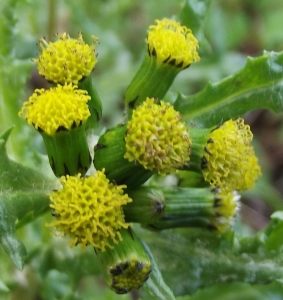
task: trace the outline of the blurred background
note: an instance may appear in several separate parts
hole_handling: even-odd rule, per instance
[[[30,149],[45,154],[42,140],[33,129],[29,127],[16,115],[22,104],[32,93],[35,88],[48,87],[48,83],[37,73],[36,66],[30,59],[37,57],[38,50],[37,43],[38,39],[43,36],[50,41],[54,41],[56,33],[68,32],[72,37],[76,37],[79,31],[83,32],[85,40],[90,42],[93,34],[101,40],[97,48],[98,62],[93,73],[93,81],[103,102],[103,118],[100,126],[97,130],[97,136],[104,130],[121,122],[124,110],[123,96],[146,51],[145,41],[148,26],[158,18],[178,16],[184,0],[161,0],[149,1],[121,0],[117,1],[103,0],[35,0],[17,0],[11,2],[10,10],[4,11],[11,22],[11,41],[0,36],[0,43],[7,43],[12,46],[7,50],[8,55],[26,63],[26,77],[17,78],[17,74],[7,72],[7,82],[17,88],[7,93],[6,97],[14,99],[16,104],[9,108],[8,116],[1,106],[0,132],[12,125],[17,124],[9,145],[10,156],[18,160],[25,158],[24,164],[33,166],[39,163]],[[208,81],[216,82],[244,67],[248,55],[254,57],[262,55],[263,51],[283,51],[282,17],[283,13],[283,2],[279,0],[229,0],[213,0],[209,7],[204,26],[204,34],[207,42],[200,45],[201,61],[178,75],[167,97],[170,102],[181,92],[188,95],[201,91]],[[0,248],[0,268],[1,280],[8,285],[12,293],[0,285],[0,298],[16,300],[67,299],[138,299],[138,293],[119,297],[106,288],[97,263],[89,264],[93,254],[90,250],[82,254],[75,249],[68,249],[65,241],[51,237],[44,225],[51,217],[45,217],[20,230],[20,234],[26,245],[30,254],[28,264],[23,273],[15,270],[5,254]],[[263,228],[268,224],[271,213],[276,210],[283,210],[283,115],[264,110],[249,112],[245,117],[246,122],[250,125],[255,137],[254,144],[262,169],[263,176],[258,182],[254,190],[243,194],[243,204],[241,210],[241,232],[255,232]],[[4,1],[0,2],[0,11]]]

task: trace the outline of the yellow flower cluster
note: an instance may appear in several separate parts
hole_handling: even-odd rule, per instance
[[[37,89],[29,99],[29,100],[24,103],[19,115],[24,115],[28,123],[34,126],[38,130],[43,131],[49,135],[54,135],[57,131],[64,130],[70,130],[73,126],[77,127],[87,120],[90,115],[87,103],[90,99],[86,91],[77,89],[77,87],[70,84],[65,86],[58,85],[57,87],[47,90],[41,89]]]
[[[192,63],[196,62],[200,60],[197,50],[198,46],[198,41],[187,27],[183,26],[178,22],[174,20],[163,19],[161,20],[155,20],[156,24],[150,26],[147,38],[148,51],[150,56],[155,56],[161,61],[165,63],[171,64],[181,68],[186,68]]]
[[[80,80],[89,75],[94,68],[97,61],[95,50],[95,46],[99,40],[95,37],[93,37],[93,44],[89,45],[84,42],[82,33],[79,33],[77,39],[70,38],[68,34],[64,33],[58,37],[58,41],[48,43],[44,38],[39,39],[39,44],[42,50],[38,59],[34,59],[38,64],[39,73],[49,81],[62,84],[69,83],[77,84]]]
[[[185,123],[181,122],[181,116],[179,112],[175,111],[171,104],[163,102],[157,104],[153,98],[147,98],[145,102],[133,111],[132,119],[128,122],[127,129],[127,134],[125,138],[126,150],[124,157],[130,161],[138,161],[145,168],[151,170],[155,170],[160,174],[174,173],[179,168],[188,165],[190,150],[190,141],[188,129]]]
[[[109,182],[105,175],[104,170],[96,172],[94,176],[84,178],[79,175],[77,177],[71,176],[61,177],[60,181],[63,188],[52,193],[50,197],[52,204],[50,205],[55,211],[56,220],[47,226],[55,226],[59,234],[64,235],[69,235],[71,239],[70,246],[81,244],[82,248],[88,245],[90,245],[104,252],[106,247],[113,248],[110,242],[117,243],[121,240],[121,236],[119,232],[119,228],[128,228],[130,224],[125,222],[122,207],[133,200],[122,190],[127,186],[116,186]]]
[[[203,161],[202,172],[205,180],[210,183],[211,186],[219,188],[223,191],[230,191],[235,190],[240,191],[252,188],[254,186],[255,180],[259,177],[261,173],[257,158],[251,143],[253,136],[249,126],[244,124],[244,121],[241,117],[236,120],[231,120],[227,121],[211,132],[210,137],[205,150]]]

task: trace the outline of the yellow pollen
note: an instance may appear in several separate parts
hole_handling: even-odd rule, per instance
[[[160,61],[168,63],[177,66],[181,68],[186,68],[191,64],[200,60],[197,50],[198,46],[198,41],[187,27],[183,26],[178,22],[174,20],[164,19],[160,20],[155,20],[156,25],[150,25],[147,40],[149,55],[157,57]]]
[[[50,194],[50,198],[51,202],[50,206],[55,212],[56,220],[46,226],[56,226],[57,234],[63,236],[67,235],[71,238],[70,247],[80,243],[83,250],[87,245],[91,245],[101,251],[105,251],[106,247],[113,249],[112,243],[117,243],[123,239],[118,231],[122,228],[128,228],[130,224],[125,222],[122,207],[133,200],[122,190],[127,186],[122,185],[120,186],[113,185],[106,177],[103,170],[98,172],[93,176],[83,178],[80,174],[76,177],[70,176],[69,175],[61,177],[60,181],[63,188]]]
[[[161,101],[160,105],[155,103],[154,98],[147,98],[145,102],[138,107],[133,112],[132,118],[128,123],[127,130],[127,134],[125,138],[126,146],[126,152],[124,157],[130,161],[137,161],[147,169],[151,170],[155,170],[160,174],[174,173],[178,169],[188,164],[190,151],[190,141],[188,129],[185,123],[181,122],[181,116],[179,112],[175,111],[172,105]]]
[[[249,189],[253,187],[256,180],[261,174],[260,168],[258,164],[258,160],[255,154],[251,143],[253,136],[249,126],[244,124],[244,121],[241,117],[236,120],[228,120],[215,130],[211,132],[209,141],[206,146],[206,150],[204,153],[205,163],[202,167],[202,172],[205,180],[210,183],[211,186],[222,189],[220,191],[229,191],[234,190],[241,191]]]
[[[70,38],[69,34],[63,33],[62,35],[58,35],[57,41],[48,43],[43,37],[39,41],[39,45],[41,49],[41,52],[38,59],[33,60],[38,63],[38,70],[40,74],[50,81],[62,84],[70,83],[77,84],[84,77],[88,76],[94,68],[97,61],[95,50],[95,46],[98,42],[97,38],[93,36],[93,44],[89,45],[84,42],[82,33],[79,33],[77,39]]]
[[[87,103],[90,99],[90,97],[85,90],[76,90],[77,86],[70,85],[63,86],[59,85],[56,87],[48,90],[40,89],[36,89],[32,96],[24,103],[19,115],[24,115],[28,123],[32,125],[37,129],[43,131],[49,135],[53,135],[61,128],[69,130],[74,126],[80,126],[83,122],[87,120],[90,115]]]

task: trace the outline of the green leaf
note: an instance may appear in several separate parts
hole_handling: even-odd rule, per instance
[[[221,236],[212,233],[205,230],[189,229],[184,230],[176,230],[160,232],[154,235],[144,234],[139,233],[147,243],[151,249],[162,273],[165,281],[173,291],[175,296],[195,293],[198,289],[212,286],[216,284],[235,281],[253,284],[266,284],[283,278],[283,259],[281,253],[275,253],[264,249],[260,252],[244,252],[239,245],[238,238],[231,233]]]
[[[3,293],[6,293],[10,291],[9,289],[4,282],[0,279],[0,296],[2,292]]]
[[[20,60],[15,57],[16,53],[17,29],[16,30],[17,21],[15,14],[15,9],[19,0],[8,0],[4,1],[1,1],[0,10],[0,92],[0,104],[1,108],[0,113],[0,131],[7,126],[17,125],[10,142],[13,151],[18,157],[22,157],[27,146],[31,143],[30,138],[22,134],[22,126],[24,122],[18,115],[21,105],[19,100],[22,96],[27,80],[31,73],[31,69],[33,65],[31,59]]]
[[[26,250],[23,244],[17,236],[15,228],[21,226],[37,217],[49,209],[49,199],[47,195],[53,185],[53,180],[46,178],[41,174],[36,171],[21,165],[9,159],[6,152],[6,143],[11,132],[12,128],[10,128],[0,136],[0,225],[0,240],[4,249],[10,257],[16,267],[21,270],[22,269],[27,255]]]
[[[172,291],[167,285],[165,282],[152,254],[148,246],[144,243],[143,242],[144,247],[146,250],[150,258],[152,266],[152,270],[149,278],[144,285],[144,288],[147,293],[146,295],[143,295],[144,299],[150,299],[149,297],[154,297],[151,299],[167,300],[175,300],[175,298]]]
[[[217,83],[208,83],[206,87],[201,91],[191,96],[179,95],[174,105],[176,109],[181,112],[185,121],[189,123],[194,123],[200,127],[211,127],[219,124],[228,119],[238,117],[252,110],[260,108],[266,108],[278,113],[283,111],[283,98],[282,94],[283,82],[283,52],[265,52],[263,56],[255,58],[248,57],[245,67],[234,74]]]
[[[14,40],[14,32],[13,34],[15,23],[16,25],[16,20],[14,17],[14,12],[15,8],[18,1],[16,0],[11,0],[7,1],[2,1],[1,3],[0,18],[0,41],[1,39],[0,48],[0,55],[2,55],[7,56],[11,54],[11,49],[13,48]]]
[[[186,0],[184,5],[182,11],[179,13],[178,18],[181,24],[191,29],[193,33],[197,38],[199,42],[200,46],[200,52],[203,52],[203,48],[206,51],[209,46],[209,45],[203,34],[204,23],[207,11],[208,8],[211,2],[211,0]]]
[[[201,300],[205,299],[214,300],[236,300],[240,299],[249,300],[276,300],[281,299],[282,291],[282,283],[276,282],[266,285],[257,285],[253,286],[249,284],[245,283],[237,282],[227,283],[216,284],[214,287],[198,290],[194,296],[186,296],[176,298],[179,300]]]

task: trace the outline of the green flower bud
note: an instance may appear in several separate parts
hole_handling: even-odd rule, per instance
[[[140,288],[149,277],[151,270],[151,262],[146,251],[143,246],[140,240],[132,229],[123,229],[120,231],[123,240],[119,243],[114,245],[114,249],[108,249],[104,252],[98,251],[96,249],[96,253],[100,260],[105,274],[106,280],[111,289],[118,294],[124,294],[136,289]]]

